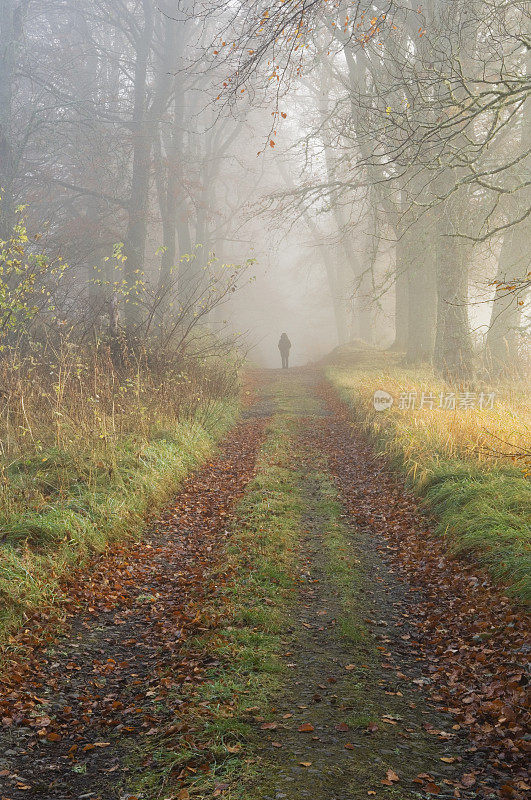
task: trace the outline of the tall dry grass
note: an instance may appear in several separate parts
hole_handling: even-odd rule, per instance
[[[455,553],[466,552],[469,559],[488,569],[494,579],[505,585],[508,591],[524,603],[531,603],[531,485],[529,480],[530,416],[527,386],[522,382],[506,383],[492,387],[474,387],[477,407],[448,410],[438,407],[438,394],[446,396],[451,392],[465,392],[464,386],[456,389],[437,379],[431,371],[396,367],[372,369],[366,365],[362,368],[329,368],[328,377],[353,411],[355,420],[371,437],[377,450],[402,472],[423,499],[424,506],[436,520],[435,530],[447,538],[449,548]],[[399,398],[414,392],[419,400],[424,393],[436,396],[435,408],[400,408]],[[376,390],[387,391],[395,401],[390,409],[376,412],[373,401]],[[478,408],[480,393],[495,392],[493,408]]]
[[[192,351],[178,356],[156,352],[140,352],[116,368],[107,345],[78,345],[65,341],[58,348],[34,348],[32,352],[4,351],[0,360],[1,395],[0,400],[0,637],[36,605],[54,600],[61,574],[92,552],[104,548],[110,539],[140,532],[146,513],[165,501],[188,470],[209,454],[216,440],[233,421],[237,412],[238,379],[236,366],[226,354],[200,359]]]
[[[522,379],[500,384],[473,388],[475,408],[459,407],[460,395],[465,390],[450,386],[428,370],[396,368],[377,370],[358,370],[331,368],[329,374],[335,385],[351,399],[368,428],[380,437],[386,452],[393,457],[399,454],[412,472],[416,472],[432,461],[461,458],[470,459],[486,468],[502,464],[513,463],[529,466],[529,452],[531,437],[531,414],[528,386]],[[395,399],[391,409],[379,412],[374,409],[373,397],[376,390],[385,390]],[[456,395],[456,410],[439,409],[439,395],[447,396],[453,391]],[[416,408],[399,408],[402,393],[416,395]],[[434,408],[418,408],[423,394],[435,396]],[[485,406],[489,403],[488,395],[494,393],[493,408],[479,408],[480,396],[483,392]]]

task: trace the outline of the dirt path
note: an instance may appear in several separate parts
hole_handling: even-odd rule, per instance
[[[446,556],[443,545],[426,537],[427,521],[418,511],[418,503],[399,483],[354,428],[333,394],[319,387],[317,375],[314,384],[306,377],[303,388],[321,397],[321,404],[311,417],[301,420],[297,459],[294,463],[306,500],[300,556],[301,578],[300,598],[292,613],[292,636],[284,641],[292,675],[274,713],[278,726],[266,738],[264,773],[272,777],[262,783],[259,795],[267,800],[309,798],[328,800],[352,800],[368,796],[406,798],[438,796],[467,798],[524,797],[528,789],[524,753],[525,617],[514,610],[506,597],[494,591],[485,576]],[[334,557],[327,542],[332,538],[330,520],[323,512],[323,488],[318,475],[331,469],[342,506],[343,537]],[[341,569],[337,552],[348,554],[351,583],[346,607],[334,573]],[[297,376],[285,380],[296,387]],[[494,677],[502,671],[506,684]]]
[[[454,785],[443,780],[455,778],[455,762],[473,769],[471,758],[455,740],[451,719],[433,711],[413,680],[421,681],[421,671],[407,645],[412,630],[402,617],[405,589],[379,554],[376,541],[368,531],[361,534],[348,525],[345,515],[338,522],[336,510],[330,508],[330,486],[322,476],[328,465],[331,427],[336,421],[323,402],[316,403],[311,417],[301,416],[297,452],[291,468],[297,472],[306,507],[301,522],[299,597],[291,616],[291,635],[284,642],[289,681],[276,705],[274,729],[265,733],[263,776],[255,790],[263,800],[315,798],[326,800],[352,800],[368,796],[409,798],[420,797],[422,786],[436,786],[440,797],[454,797]],[[297,390],[317,394],[319,376],[297,378],[284,391],[284,399],[297,400]],[[343,561],[346,553],[348,573],[346,585],[337,580]],[[410,790],[414,780],[418,780],[418,791]],[[401,677],[390,671],[389,659]],[[475,797],[464,790],[460,797]]]
[[[243,422],[231,433],[216,459],[188,479],[172,505],[137,545],[128,544],[108,550],[66,587],[68,630],[60,633],[43,618],[35,617],[13,643],[14,651],[1,685],[0,772],[0,796],[12,800],[43,797],[49,800],[128,797],[121,787],[131,780],[130,754],[142,749],[143,739],[167,733],[180,710],[179,685],[200,680],[208,664],[182,661],[182,643],[205,623],[199,612],[205,601],[217,588],[209,584],[208,573],[221,553],[235,504],[253,473],[257,450],[262,440],[265,408],[261,408],[253,418]]]
[[[430,532],[430,521],[422,513],[418,499],[405,488],[403,480],[391,472],[385,461],[377,457],[371,444],[351,423],[349,413],[329,389],[324,394],[334,419],[326,435],[330,468],[335,477],[343,503],[357,532],[372,535],[380,559],[389,566],[402,585],[401,616],[413,625],[414,635],[408,643],[409,650],[422,669],[424,688],[435,705],[450,712],[456,737],[464,742],[476,763],[464,784],[471,783],[476,796],[525,797],[530,790],[528,767],[529,694],[527,690],[529,671],[529,616],[493,584],[486,572],[464,557],[452,558],[448,543]]]
[[[333,394],[322,387],[318,371],[261,374],[261,398],[227,440],[218,457],[186,482],[176,500],[141,543],[113,548],[68,584],[67,631],[59,636],[42,614],[17,640],[19,649],[2,684],[0,743],[0,797],[4,800],[45,797],[49,800],[124,800],[158,756],[154,740],[163,742],[165,755],[191,750],[190,765],[175,776],[170,765],[163,782],[138,794],[141,799],[222,797],[228,800],[334,800],[440,798],[525,798],[528,786],[522,754],[526,619],[480,574],[446,556],[443,544],[429,537],[417,502],[378,460]],[[271,413],[293,421],[297,432],[273,485],[286,496],[297,485],[299,543],[293,552],[295,596],[278,636],[284,668],[283,686],[266,709],[249,709],[246,718],[230,720],[235,686],[222,693],[224,659],[212,649],[206,631],[234,627],[220,599],[219,617],[211,616],[223,591],[213,578],[235,525],[234,506],[255,471],[255,460]],[[224,695],[228,713],[222,751],[209,750],[204,731],[195,741],[181,721],[194,715],[188,685],[219,685],[213,697]],[[253,549],[245,556],[240,585],[253,586]],[[250,604],[276,606],[260,586]],[[204,651],[182,647],[193,636],[207,639]],[[286,514],[290,503],[276,503],[268,514]],[[201,770],[209,773],[209,791],[201,792]],[[241,638],[255,634],[256,614],[247,633],[241,620]],[[247,705],[251,706],[244,669],[241,676]],[[242,735],[250,715],[254,733]],[[286,469],[292,478],[282,489]],[[223,757],[231,762],[224,772]]]

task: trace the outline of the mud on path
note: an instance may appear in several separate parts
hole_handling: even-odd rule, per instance
[[[174,502],[138,543],[112,547],[72,578],[66,587],[62,631],[43,615],[28,620],[27,627],[14,641],[14,649],[0,684],[0,798],[43,798],[54,800],[127,797],[125,790],[133,771],[128,763],[132,752],[141,750],[144,738],[172,734],[171,724],[179,713],[179,685],[199,680],[208,664],[183,660],[182,643],[208,622],[199,614],[206,597],[212,597],[218,589],[208,579],[209,571],[222,553],[234,506],[252,475],[268,409],[264,409],[256,417],[242,422],[231,432],[214,460],[185,481]]]

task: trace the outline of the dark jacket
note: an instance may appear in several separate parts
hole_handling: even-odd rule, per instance
[[[278,349],[282,352],[289,352],[289,351],[291,347],[291,343],[288,337],[285,333],[283,333],[280,338],[279,342],[278,343]]]

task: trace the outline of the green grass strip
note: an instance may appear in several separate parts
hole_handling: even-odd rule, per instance
[[[288,613],[296,595],[296,563],[303,501],[298,484],[298,475],[292,468],[296,420],[283,414],[273,419],[259,457],[257,474],[250,484],[238,510],[238,518],[225,552],[229,570],[236,576],[224,594],[225,607],[222,626],[188,643],[190,651],[207,653],[222,662],[207,674],[205,683],[193,688],[192,711],[185,716],[193,731],[193,746],[166,747],[162,741],[153,751],[153,764],[134,788],[146,798],[159,798],[161,786],[171,784],[169,773],[175,774],[179,767],[197,759],[210,761],[210,770],[191,778],[188,790],[192,798],[211,798],[218,784],[231,783],[231,798],[244,800],[250,782],[259,774],[260,764],[253,754],[258,736],[255,716],[271,719],[270,699],[283,683],[284,666],[279,656],[282,651],[282,637],[288,625]],[[211,608],[219,614],[221,603],[218,598]],[[210,609],[203,609],[208,618]]]

